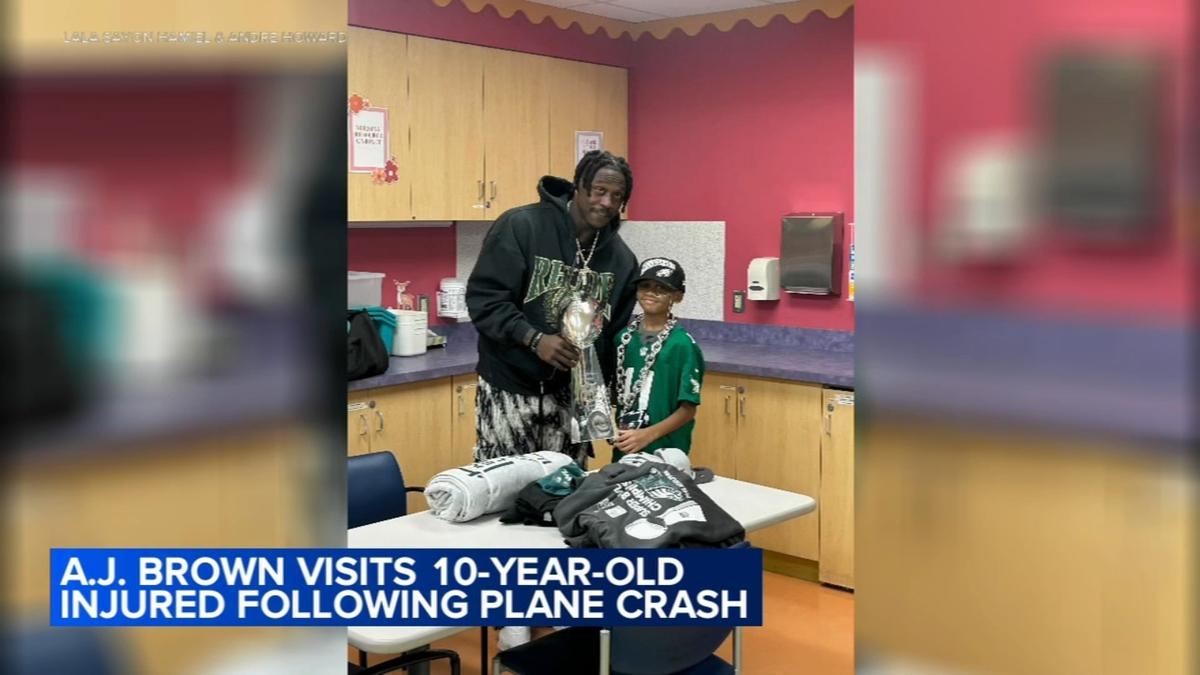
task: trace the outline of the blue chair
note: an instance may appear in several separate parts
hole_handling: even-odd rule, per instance
[[[129,671],[131,664],[122,640],[125,636],[114,633],[112,629],[72,628],[52,627],[42,624],[6,622],[3,629],[4,654],[0,659],[0,672],[16,675],[43,675],[51,672],[57,675],[115,675]]]
[[[401,469],[392,452],[382,451],[349,457],[347,467],[348,527],[353,528],[407,515],[407,492],[424,492],[422,487],[406,487]]]
[[[631,627],[606,629],[588,628],[571,628],[560,630],[528,643],[500,652],[493,661],[493,675],[501,675],[506,672],[516,675],[557,675],[563,672],[564,664],[570,664],[570,672],[630,675],[732,675],[740,671],[741,651],[741,627]],[[734,664],[729,664],[714,653],[733,630]]]
[[[424,491],[422,487],[405,487],[402,471],[392,452],[383,451],[348,457],[347,466],[348,528],[354,528],[407,515],[407,493]],[[459,675],[461,668],[459,654],[450,650],[417,649],[371,667],[367,667],[367,653],[360,650],[359,665],[349,664],[347,672],[365,675],[376,675],[402,669],[419,669],[429,662],[444,658],[449,660],[452,675]]]

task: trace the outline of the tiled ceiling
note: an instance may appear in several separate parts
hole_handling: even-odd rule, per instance
[[[537,4],[549,5],[633,23],[706,14],[717,12],[787,3],[793,0],[535,0]]]

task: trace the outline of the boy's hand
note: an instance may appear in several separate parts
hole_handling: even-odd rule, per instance
[[[580,354],[579,349],[561,336],[547,334],[542,336],[537,345],[536,352],[539,358],[545,362],[561,370],[568,370],[578,362]]]
[[[657,439],[651,430],[647,428],[641,429],[627,429],[619,430],[614,446],[623,453],[630,454],[640,452]]]

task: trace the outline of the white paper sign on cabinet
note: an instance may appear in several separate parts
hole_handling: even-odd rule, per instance
[[[349,172],[354,173],[370,173],[375,170],[385,168],[389,155],[389,147],[388,112],[386,108],[378,107],[365,107],[357,112],[350,111],[349,116]]]
[[[576,131],[576,164],[580,161],[587,152],[603,149],[603,131]]]

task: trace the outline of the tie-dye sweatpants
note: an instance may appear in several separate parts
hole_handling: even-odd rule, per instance
[[[499,457],[524,454],[541,450],[551,450],[568,454],[581,466],[586,468],[587,459],[591,454],[592,447],[590,443],[573,444],[570,439],[570,395],[567,389],[543,395],[524,395],[501,390],[490,385],[480,377],[476,393],[476,420],[477,442],[475,450],[475,461]]]

